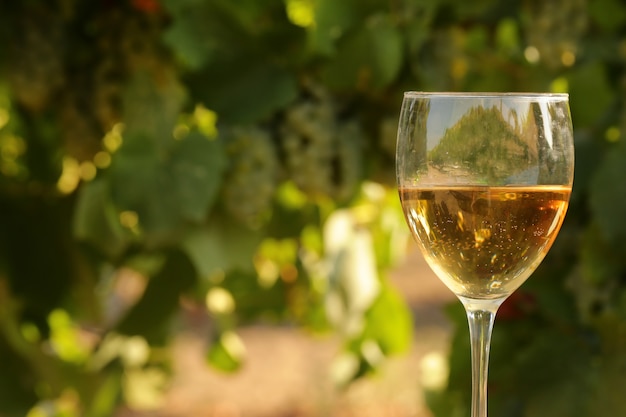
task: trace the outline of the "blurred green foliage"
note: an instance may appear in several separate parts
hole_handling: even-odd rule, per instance
[[[296,324],[315,332],[337,331],[345,340],[341,384],[371,372],[385,357],[406,351],[412,334],[409,309],[384,277],[399,258],[407,235],[394,190],[395,129],[403,90],[508,91],[569,91],[577,151],[575,188],[566,223],[556,245],[536,275],[502,307],[494,334],[490,385],[491,413],[510,416],[623,414],[626,404],[619,391],[626,374],[625,220],[626,114],[626,7],[618,0],[477,0],[238,0],[28,0],[0,3],[0,271],[0,416],[109,416],[121,403],[133,408],[157,407],[170,368],[166,348],[184,311],[203,311],[211,317],[212,333],[207,336],[207,362],[226,372],[238,370],[245,359],[237,327],[259,321]],[[464,315],[456,303],[449,310],[456,327],[447,386],[426,392],[436,416],[469,415],[469,346]]]

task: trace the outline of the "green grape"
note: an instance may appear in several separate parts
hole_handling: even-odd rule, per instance
[[[330,110],[321,105],[307,101],[291,107],[287,110],[284,123],[281,128],[283,148],[285,152],[287,169],[291,178],[298,187],[307,194],[330,194],[331,188],[331,162],[333,155],[332,143],[333,139],[334,121]]]
[[[322,91],[317,91],[315,96],[290,106],[286,111],[280,131],[287,173],[296,186],[306,194],[314,198],[327,197],[341,201],[346,201],[353,195],[361,176],[361,144],[363,137],[360,127],[355,121],[339,121],[337,107],[330,97]]]
[[[66,151],[79,161],[92,160],[95,154],[102,149],[101,139],[117,123],[121,122],[121,98],[126,72],[119,50],[121,36],[120,29],[123,25],[124,15],[118,11],[113,9],[89,19],[85,25],[92,27],[94,38],[74,39],[78,43],[75,48],[90,48],[95,51],[88,59],[74,60],[70,56],[69,75],[72,80],[71,86],[64,91],[63,98],[60,103],[59,114]]]
[[[263,216],[269,212],[277,185],[279,164],[275,146],[271,136],[267,131],[257,127],[234,127],[223,135],[230,160],[230,167],[226,175],[222,192],[222,202],[226,210],[232,217],[241,222],[250,225],[256,225],[263,220]]]
[[[104,133],[99,127],[97,122],[94,118],[90,106],[84,105],[85,101],[89,97],[84,97],[78,92],[71,91],[66,93],[64,99],[60,102],[59,111],[59,118],[61,129],[61,133],[64,144],[64,149],[67,154],[79,161],[85,161],[92,160],[95,154],[101,150],[101,139]]]
[[[172,64],[167,55],[161,52],[161,33],[163,29],[163,24],[159,19],[139,13],[122,13],[117,9],[97,19],[97,26],[100,32],[98,45],[101,58],[97,61],[92,82],[92,93],[93,111],[103,130],[108,132],[114,124],[120,121],[122,113],[121,105],[123,90],[126,80],[133,74],[140,71],[146,71],[157,77],[164,71],[171,70]]]
[[[127,70],[132,72],[145,69],[158,70],[168,59],[167,55],[163,52],[160,39],[163,28],[160,20],[144,14],[138,15],[135,14],[130,18],[125,19],[121,39],[120,37],[119,51],[127,67]]]
[[[120,104],[123,91],[123,78],[119,63],[112,58],[105,56],[98,64],[94,72],[93,89],[92,93],[93,115],[98,122],[102,131],[106,132],[110,131],[113,126],[121,120],[121,111]]]
[[[67,152],[80,161],[93,159],[94,155],[102,149],[101,141],[105,134],[123,120],[123,99],[124,89],[129,78],[136,72],[145,71],[158,78],[163,72],[171,70],[172,63],[167,55],[161,52],[161,35],[164,25],[156,16],[148,16],[143,13],[126,11],[119,8],[113,8],[88,18],[84,24],[93,36],[74,39],[76,49],[93,49],[93,53],[81,58],[70,57],[69,74],[73,82],[64,90],[59,110],[63,136]]]

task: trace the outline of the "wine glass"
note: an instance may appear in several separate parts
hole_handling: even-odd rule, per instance
[[[498,308],[533,272],[544,258],[558,233],[567,209],[573,180],[574,162],[573,131],[567,94],[519,93],[440,93],[406,92],[402,103],[397,138],[396,171],[400,198],[407,223],[427,262],[442,282],[459,298],[467,314],[471,343],[472,375],[472,417],[486,417],[488,360],[493,325]]]

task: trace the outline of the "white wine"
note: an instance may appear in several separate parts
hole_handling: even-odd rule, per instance
[[[413,235],[419,244],[428,263],[440,279],[456,294],[467,298],[480,299],[498,299],[509,295],[529,277],[543,259],[555,239],[565,216],[571,191],[570,187],[560,186],[504,186],[498,187],[476,186],[433,186],[429,187],[405,187],[400,189],[400,197],[405,215]]]

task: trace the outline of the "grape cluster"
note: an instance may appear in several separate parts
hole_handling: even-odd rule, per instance
[[[107,132],[122,119],[122,104],[125,85],[132,74],[142,71],[158,76],[160,71],[165,71],[171,67],[168,56],[162,51],[161,35],[164,25],[159,16],[127,11],[122,9],[113,9],[94,18],[93,24],[96,35],[97,43],[93,46],[96,52],[92,71],[88,73],[91,77],[85,80],[86,87],[85,92],[89,101],[89,106],[80,106],[80,103],[85,101],[85,97],[79,97],[70,104],[81,107],[86,114],[87,118],[94,121],[98,131],[98,136],[102,138],[102,132]]]
[[[584,35],[588,25],[586,0],[533,0],[528,3],[528,13],[524,25],[526,40],[528,45],[536,49],[542,62],[550,68],[556,69],[566,66],[570,66],[575,62],[576,46]]]
[[[279,165],[275,144],[269,132],[259,127],[233,127],[223,134],[230,165],[224,180],[224,187],[222,191],[222,203],[229,214],[237,220],[245,224],[253,226],[263,221],[263,216],[268,213],[278,183]]]
[[[62,15],[51,10],[37,9],[21,15],[14,24],[14,34],[9,45],[10,56],[9,80],[14,98],[27,110],[34,112],[39,112],[49,105],[64,83],[65,79],[63,56],[65,44]]]
[[[66,142],[70,149],[78,147],[78,159],[89,158],[99,150],[99,142],[103,135],[122,119],[122,98],[126,82],[132,74],[142,70],[158,77],[159,72],[171,67],[167,56],[161,52],[160,35],[164,24],[155,16],[129,12],[121,9],[113,9],[95,17],[91,23],[97,41],[93,47],[94,53],[91,60],[79,63],[76,69],[87,66],[84,78],[77,74],[77,84],[82,88],[70,90],[66,98],[66,108],[63,117]],[[82,132],[75,127],[84,127]]]
[[[146,71],[157,77],[172,67],[161,43],[161,35],[165,25],[163,17],[155,13],[148,14],[129,9],[121,4],[115,7],[95,7],[86,15],[78,15],[75,9],[69,12],[54,2],[27,2],[16,8],[16,16],[9,29],[13,35],[7,45],[8,73],[12,96],[24,111],[37,115],[51,111],[57,113],[61,135],[68,154],[80,161],[89,160],[101,149],[101,140],[105,133],[122,120],[122,96],[125,84],[131,75],[139,71]]]
[[[328,94],[320,93],[319,94],[301,101],[291,106],[286,110],[280,131],[286,170],[289,177],[303,192],[314,198],[324,196],[340,201],[345,201],[352,197],[361,178],[363,133],[359,124],[353,120],[343,120],[338,117],[338,109]]]

